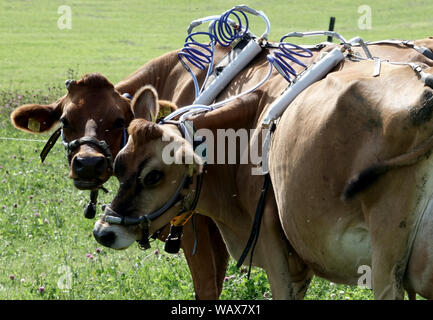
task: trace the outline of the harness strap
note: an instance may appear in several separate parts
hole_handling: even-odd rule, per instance
[[[77,149],[82,145],[91,145],[97,148],[101,151],[108,161],[109,167],[112,168],[113,164],[113,157],[111,153],[110,149],[108,145],[105,141],[96,139],[95,137],[89,136],[85,136],[78,139],[72,141],[68,143],[67,142],[63,142],[67,151],[69,157],[76,149]]]
[[[48,140],[40,154],[41,162],[43,163],[46,157],[53,147],[57,141],[61,134],[62,129],[60,126],[58,129],[54,131]]]
[[[197,233],[196,218],[198,216],[194,215],[193,215],[191,219],[192,226],[193,228],[194,242],[193,247],[192,254],[194,257],[197,251],[198,241]]]
[[[243,263],[247,256],[249,251],[251,250],[249,267],[248,276],[248,280],[250,277],[254,250],[258,240],[260,230],[261,222],[264,210],[266,194],[271,184],[270,176],[268,172],[264,177],[264,183],[262,188],[260,197],[257,205],[253,223],[251,233],[244,250],[241,255],[237,263],[236,267],[239,268]]]
[[[194,195],[194,198],[189,207],[171,220],[170,232],[165,242],[165,251],[169,253],[175,253],[179,252],[181,243],[181,239],[183,231],[183,227],[193,216],[196,212],[196,208],[199,198],[202,186],[202,174],[197,176],[197,180],[196,191]],[[194,236],[194,240],[193,255],[195,255],[197,247],[197,236],[195,228],[195,224],[193,222]]]
[[[183,227],[193,216],[196,211],[196,207],[198,202],[201,190],[202,184],[202,174],[197,176],[197,182],[196,191],[192,202],[189,208],[181,212],[175,217],[170,221],[170,232],[165,242],[165,251],[169,253],[175,253],[179,252],[181,243],[181,239],[183,231]],[[177,123],[176,123],[183,137],[189,142],[193,145],[194,151],[197,147],[197,146],[204,142],[204,139],[200,139],[199,141],[194,141],[194,134],[195,130],[193,124],[187,124],[182,121]],[[194,245],[192,254],[195,255],[197,249],[197,245],[198,239],[195,227],[195,222],[193,219],[194,241]],[[193,167],[190,165],[190,176],[192,176]],[[163,120],[159,123],[169,123]]]
[[[378,41],[374,41],[366,42],[367,45],[384,44],[403,45],[412,48],[422,54],[426,57],[432,60],[433,60],[433,52],[428,48],[423,46],[419,46],[415,45],[413,41],[405,40],[382,40]]]

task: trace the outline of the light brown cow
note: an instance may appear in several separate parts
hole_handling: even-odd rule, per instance
[[[409,284],[406,289],[428,296],[429,286],[422,282],[422,278],[431,278],[427,264],[419,261],[416,241],[411,251],[412,241],[417,235],[416,227],[431,195],[432,179],[428,157],[424,157],[433,147],[432,129],[433,91],[421,81],[410,67],[383,65],[380,77],[372,77],[373,64],[369,61],[346,64],[343,71],[331,74],[302,93],[279,120],[270,152],[270,171],[277,204],[270,200],[264,214],[261,231],[253,262],[266,270],[274,298],[302,298],[313,274],[341,283],[356,284],[360,276],[357,269],[363,265],[372,266],[375,298],[403,298],[405,276]],[[133,112],[141,120],[134,120],[129,128],[130,138],[127,145],[116,158],[115,173],[120,182],[120,188],[104,218],[96,222],[94,231],[96,238],[110,233],[112,247],[125,248],[142,236],[141,228],[115,225],[105,222],[107,216],[118,215],[134,218],[155,211],[167,201],[166,193],[173,194],[182,178],[190,171],[189,165],[181,164],[168,165],[162,160],[163,150],[170,144],[164,136],[183,143],[184,147],[175,157],[195,157],[194,172],[199,174],[202,168],[190,145],[181,137],[178,128],[173,125],[155,125],[147,115],[151,109],[155,113],[158,107],[156,93],[150,89],[141,91]],[[197,209],[215,220],[233,258],[238,258],[248,237],[255,207],[263,177],[251,175],[251,165],[207,165],[203,173],[203,185]],[[274,77],[261,89],[220,109],[192,119],[196,128],[207,128],[213,131],[223,128],[256,128],[263,111],[278,93],[278,81]],[[176,214],[177,208],[172,208],[150,224],[150,232],[163,225]],[[412,251],[412,269],[424,271],[422,275],[414,272],[404,273]],[[421,232],[428,233],[431,228],[429,223]],[[355,198],[342,201],[342,195]],[[194,192],[193,187],[186,191],[188,195]],[[156,170],[158,179],[152,179]]]
[[[421,216],[431,196],[431,165],[428,154],[432,146],[432,103],[433,91],[421,81],[410,67],[384,65],[381,77],[371,78],[369,63],[361,63],[334,74],[330,74],[327,79],[309,88],[291,106],[291,110],[283,115],[277,128],[270,154],[271,171],[281,222],[287,238],[304,261],[314,273],[332,281],[355,284],[359,278],[358,268],[362,265],[372,266],[372,284],[376,299],[404,298],[404,277],[411,284],[407,289],[431,298],[431,283],[421,281],[421,270],[426,280],[433,275],[427,274],[430,262],[427,255],[420,260],[422,249],[429,251],[430,246],[421,248],[418,241],[413,242]],[[412,267],[406,274],[406,267],[414,243]],[[341,195],[349,199],[341,202]],[[433,213],[427,212],[425,219]],[[423,240],[428,241],[427,232]],[[328,93],[321,97],[320,92]]]
[[[72,85],[70,91],[75,92],[73,99],[71,94],[60,99],[54,104],[47,106],[33,105],[19,108],[13,116],[14,122],[19,128],[27,129],[29,117],[37,119],[40,124],[40,131],[46,131],[63,115],[67,122],[71,116],[74,120],[73,127],[76,131],[71,136],[65,128],[66,140],[90,134],[94,135],[100,140],[106,140],[112,148],[113,157],[117,154],[117,146],[120,146],[120,130],[116,129],[116,121],[123,119],[127,126],[130,119],[130,112],[119,93],[127,92],[134,94],[136,90],[144,84],[153,84],[163,99],[171,99],[181,106],[191,102],[193,87],[189,76],[178,63],[176,52],[172,52],[156,59],[147,64],[125,80],[116,85],[114,90],[108,81],[100,76],[92,75]],[[192,249],[193,241],[191,225],[187,225],[184,236],[183,246],[193,277],[197,298],[217,298],[221,291],[223,278],[227,262],[227,253],[214,224],[202,216],[198,216],[199,246],[198,254],[193,257],[188,254]],[[248,69],[237,78],[242,80],[235,80],[226,90],[220,99],[235,94],[258,81],[265,71],[263,67],[267,64],[264,58],[269,51],[265,51],[257,60],[255,64],[261,67],[262,72],[252,69]],[[387,54],[399,56],[404,60],[419,55],[415,50],[393,46],[370,46],[374,55],[376,48],[388,47]],[[99,150],[84,145],[83,150],[78,153],[82,159],[87,160],[92,157],[97,158],[93,163],[102,163]],[[63,108],[68,99],[77,101],[83,110],[88,114],[78,123],[72,115],[76,111],[74,104],[69,103],[68,108]],[[93,174],[101,173],[96,184],[103,183],[110,175],[100,167],[98,171],[93,168]],[[77,187],[88,188],[94,186],[96,181],[90,182],[85,179],[75,179]],[[86,120],[105,119],[100,115],[109,115],[113,120],[90,123]],[[71,178],[77,178],[77,173],[71,165]],[[217,50],[217,61],[223,52]],[[175,83],[166,79],[178,79]],[[202,73],[198,75],[199,81],[203,77]],[[283,80],[278,83],[284,85]]]

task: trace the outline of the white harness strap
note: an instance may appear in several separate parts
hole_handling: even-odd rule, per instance
[[[426,57],[432,60],[433,60],[433,52],[428,48],[423,46],[419,46],[415,45],[413,41],[403,40],[398,40],[390,39],[392,40],[388,40],[374,41],[366,42],[367,45],[386,44],[399,45],[403,45],[412,48],[422,54]]]

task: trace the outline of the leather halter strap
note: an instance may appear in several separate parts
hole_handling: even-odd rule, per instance
[[[109,205],[105,207],[103,219],[106,223],[128,226],[137,225],[141,227],[142,231],[142,239],[138,241],[140,248],[147,249],[150,247],[149,240],[149,227],[151,222],[161,216],[170,209],[177,203],[181,202],[181,208],[178,214],[170,221],[172,229],[175,228],[180,239],[183,225],[187,223],[194,213],[200,196],[202,185],[202,174],[197,175],[196,191],[195,191],[193,200],[188,206],[185,202],[189,195],[182,197],[181,194],[182,190],[188,188],[192,181],[192,173],[190,169],[189,172],[185,174],[181,182],[174,193],[163,206],[153,212],[144,215],[139,217],[133,217],[123,216],[114,211]],[[182,122],[168,121],[159,121],[160,124],[168,123],[177,125],[183,137],[193,135],[194,129],[187,126]],[[171,253],[175,253],[177,246],[174,246],[173,251],[165,250]],[[196,146],[194,145],[194,150]]]
[[[62,137],[62,142],[67,152],[68,157],[79,147],[84,144],[88,144],[98,148],[108,160],[110,168],[112,168],[113,162],[113,157],[111,153],[109,145],[105,141],[89,136],[85,136],[70,142],[67,142],[64,136],[63,130],[64,129],[60,127],[54,131],[48,140],[40,154],[41,161],[43,162],[57,141],[60,136]],[[126,129],[127,128],[123,128],[121,147],[122,149],[126,144],[127,134]]]
[[[110,168],[112,168],[113,158],[110,150],[108,144],[104,141],[100,141],[94,137],[86,136],[68,143],[64,136],[63,129],[64,128],[60,127],[54,131],[48,140],[40,154],[41,162],[44,162],[47,156],[60,136],[62,136],[62,142],[67,150],[69,156],[75,149],[84,144],[90,144],[99,148],[107,158],[109,162]],[[120,148],[122,149],[126,144],[127,140],[127,132],[125,126],[122,133],[122,140]],[[121,95],[129,100],[133,99],[129,93],[125,93]]]
[[[54,145],[57,141],[61,134],[62,129],[61,127],[57,129],[56,129],[50,137],[44,147],[40,154],[41,162],[43,163],[46,157],[53,147]]]
[[[121,225],[125,226],[140,225],[143,223],[149,223],[153,221],[158,218],[170,209],[177,203],[183,200],[180,194],[183,189],[189,184],[189,176],[190,175],[186,174],[172,196],[161,207],[156,210],[152,212],[139,217],[135,217],[123,216],[114,211],[109,205],[105,207],[105,214],[102,219],[107,223]],[[180,214],[192,209],[191,207],[186,208],[183,206]]]
[[[177,203],[180,201],[184,201],[186,197],[181,197],[180,193],[192,183],[192,176],[190,172],[185,174],[176,190],[163,206],[152,212],[144,215],[138,218],[121,216],[107,205],[106,210],[109,215],[104,215],[103,220],[112,224],[117,224],[126,226],[131,225],[138,225],[145,221],[151,222],[158,218],[170,209]],[[192,215],[197,205],[200,194],[202,183],[202,173],[197,176],[197,186],[193,201],[187,207],[183,202],[181,211],[173,221],[180,219],[179,221],[184,221],[187,213]],[[181,122],[177,124],[184,138],[189,128],[188,127]],[[180,222],[176,225],[183,225]],[[183,215],[183,219],[179,217]]]

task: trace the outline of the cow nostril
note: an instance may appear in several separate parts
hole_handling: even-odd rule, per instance
[[[101,244],[107,247],[111,247],[111,245],[115,242],[116,236],[114,232],[110,231],[104,231],[100,233],[95,230],[94,229],[93,233],[96,240]]]
[[[79,159],[75,158],[74,165],[75,165],[75,169],[78,171],[82,169],[83,168],[83,164],[82,163]]]
[[[100,158],[96,161],[95,166],[95,170],[97,174],[102,174],[104,171],[106,167],[106,162],[104,158]]]
[[[84,162],[85,158],[82,158],[77,156],[73,158],[72,165],[73,170],[78,174],[79,174],[83,171],[84,167]]]

